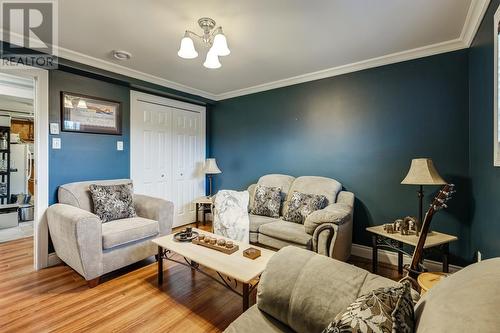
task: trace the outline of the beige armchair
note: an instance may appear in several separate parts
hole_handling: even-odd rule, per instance
[[[350,256],[352,241],[352,230],[354,203],[354,193],[342,191],[342,185],[336,180],[324,177],[304,176],[296,178],[288,175],[270,174],[261,177],[256,184],[252,184],[248,189],[250,196],[249,210],[251,210],[255,188],[258,185],[281,187],[283,204],[280,216],[282,216],[288,201],[294,191],[311,194],[325,195],[330,205],[309,215],[303,224],[285,221],[281,218],[274,218],[250,214],[250,241],[277,249],[290,245],[310,250],[345,262]]]
[[[173,219],[173,203],[168,201],[143,195],[134,194],[134,201],[137,217],[117,220],[104,223],[93,213],[93,205],[89,190],[89,185],[94,184],[106,185],[131,183],[131,180],[124,179],[120,180],[76,182],[60,186],[58,190],[58,203],[49,207],[47,211],[47,215],[50,234],[56,254],[63,261],[84,277],[90,287],[96,286],[99,282],[99,277],[109,272],[136,262],[156,254],[157,248],[150,240],[158,236],[171,234]]]

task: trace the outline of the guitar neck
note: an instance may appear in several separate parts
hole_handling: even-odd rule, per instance
[[[436,211],[447,207],[446,203],[451,197],[454,192],[454,184],[447,184],[443,186],[443,187],[435,197],[426,214],[423,222],[420,235],[416,246],[413,255],[411,263],[408,269],[408,276],[416,280],[420,272],[420,264],[423,258],[423,251],[428,233],[430,229],[430,224],[434,215]]]
[[[420,236],[415,249],[411,264],[410,263],[409,275],[413,278],[417,278],[418,275],[420,262],[422,261],[423,249],[426,241],[427,235],[430,229],[430,225],[435,211],[431,207],[426,214],[424,220],[421,230]]]

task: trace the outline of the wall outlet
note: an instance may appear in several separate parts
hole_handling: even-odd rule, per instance
[[[477,251],[477,262],[481,262],[482,260],[482,253],[479,251]]]
[[[52,149],[61,149],[61,138],[52,138]]]
[[[117,141],[117,143],[116,147],[117,151],[123,151],[124,147],[123,145],[123,141]]]

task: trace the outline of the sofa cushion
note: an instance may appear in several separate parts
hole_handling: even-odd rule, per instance
[[[297,223],[303,224],[305,220],[310,214],[327,206],[328,201],[324,195],[310,194],[301,193],[296,191],[292,193],[292,194],[287,203],[284,213],[284,220]]]
[[[93,184],[104,185],[129,184],[133,182],[129,179],[115,179],[117,180],[93,181],[87,181],[70,183],[59,186],[58,191],[58,202],[61,203],[66,204],[80,208],[89,212],[94,212],[94,208],[92,200],[90,193],[89,186]]]
[[[152,220],[139,217],[133,217],[135,218],[130,218],[112,221],[102,224],[102,233],[103,249],[109,249],[132,242],[140,240],[157,235],[159,232],[159,226],[157,221]]]
[[[261,245],[274,249],[278,250],[288,246],[292,246],[308,250],[312,250],[312,245],[313,247],[312,241],[309,243],[305,245],[290,242],[279,239],[260,233],[258,233],[258,243]]]
[[[281,205],[281,187],[271,187],[263,185],[257,185],[255,189],[253,203],[251,213],[255,215],[267,216],[277,218],[279,218]]]
[[[415,312],[417,322],[416,333],[441,332],[498,332],[500,327],[500,317],[497,312],[500,304],[500,258],[494,258],[470,265],[442,280],[427,292],[416,305]],[[446,317],[450,320],[442,320]]]
[[[312,241],[312,236],[306,233],[303,225],[291,222],[281,221],[277,221],[275,222],[269,223],[261,225],[259,229],[259,233],[275,238],[285,241],[294,243],[306,246]]]
[[[277,187],[281,188],[282,193],[286,196],[288,193],[295,179],[295,177],[287,175],[279,174],[269,174],[261,177],[259,179],[257,183],[259,185],[263,185],[271,187]]]
[[[89,188],[94,206],[94,213],[100,218],[102,222],[106,222],[116,220],[133,217],[137,216],[134,206],[133,199],[133,188],[132,184],[105,185],[91,184]]]
[[[288,201],[294,191],[305,193],[322,195],[326,196],[329,204],[336,202],[337,194],[341,191],[342,187],[340,183],[333,179],[324,177],[312,176],[302,176],[295,179],[288,193],[287,200]]]
[[[259,309],[284,323],[298,333],[321,332],[331,321],[363,292],[363,287],[367,280],[371,280],[371,285],[379,287],[390,286],[399,286],[398,283],[382,277],[371,274],[365,270],[312,252],[289,246],[277,252],[270,260],[261,277],[257,293],[257,302]]]
[[[226,329],[223,333],[240,333],[244,332],[273,333],[292,333],[293,330],[277,320],[263,312],[258,309],[257,304],[251,307],[240,316],[228,327]]]
[[[264,216],[249,214],[249,218],[250,222],[249,228],[250,232],[258,232],[260,227],[260,226],[273,222],[277,222],[281,219]]]
[[[279,174],[271,174],[260,177],[257,184],[262,185],[273,187],[281,187],[281,202],[282,202],[280,211],[280,215],[282,215],[283,209],[283,202],[285,202],[286,198],[293,183],[295,179],[295,177],[287,175]]]

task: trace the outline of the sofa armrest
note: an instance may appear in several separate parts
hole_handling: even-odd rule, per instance
[[[251,184],[247,189],[247,190],[249,193],[249,199],[248,212],[250,212],[253,206],[254,197],[255,193],[255,191],[257,184]]]
[[[329,205],[323,209],[315,211],[308,216],[307,217],[304,222],[304,226],[305,230],[308,234],[313,235],[317,227],[324,223],[332,223],[338,225],[348,222],[352,216],[353,208],[345,203],[335,203]]]
[[[172,231],[174,209],[174,205],[172,202],[158,198],[139,194],[134,194],[134,206],[136,210],[138,216],[149,219],[153,220],[158,221],[159,227],[160,235],[169,235]]]
[[[54,204],[47,209],[47,217],[50,234],[56,253],[59,258],[83,276],[86,280],[90,280],[100,276],[102,272],[102,222],[97,216],[85,210],[70,205],[62,204]]]
[[[353,209],[354,207],[355,196],[354,195],[352,192],[344,191],[340,191],[337,197],[337,203],[345,204]]]
[[[347,306],[368,289],[384,286],[398,286],[397,282],[372,274],[365,270],[309,251],[291,246],[287,246],[278,251],[270,260],[259,281],[257,296],[257,305],[260,310],[289,326],[296,332],[302,333],[309,332],[320,332],[334,319],[336,315],[345,310]]]

